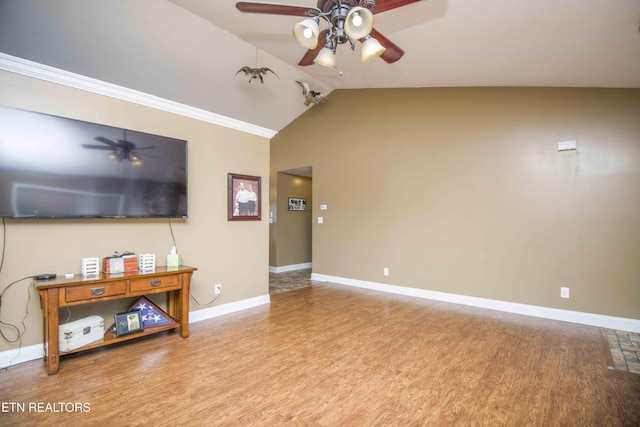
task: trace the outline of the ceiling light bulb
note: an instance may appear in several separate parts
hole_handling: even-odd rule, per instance
[[[293,34],[296,39],[301,46],[307,49],[316,49],[318,42],[318,36],[320,32],[318,22],[316,19],[307,18],[300,22],[294,25]]]
[[[344,32],[353,40],[359,40],[369,35],[373,28],[375,19],[373,13],[368,9],[358,6],[350,9],[344,22]]]
[[[352,20],[353,25],[357,26],[357,27],[361,26],[363,21],[362,18],[358,12],[354,13]]]

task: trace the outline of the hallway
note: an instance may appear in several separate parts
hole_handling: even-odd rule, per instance
[[[312,281],[310,277],[313,269],[309,268],[307,269],[297,270],[288,272],[278,273],[269,273],[269,294],[274,295],[296,289],[313,285],[315,283],[322,283],[318,281]]]

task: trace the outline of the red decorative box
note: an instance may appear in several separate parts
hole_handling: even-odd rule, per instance
[[[107,274],[126,273],[135,272],[138,270],[137,265],[137,259],[136,255],[127,255],[120,257],[112,257],[104,258],[103,263],[103,272]]]

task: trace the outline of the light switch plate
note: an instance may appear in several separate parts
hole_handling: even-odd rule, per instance
[[[577,150],[577,143],[574,139],[574,141],[568,141],[558,142],[557,145],[557,151]]]

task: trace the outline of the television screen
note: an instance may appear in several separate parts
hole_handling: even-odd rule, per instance
[[[27,218],[59,218],[120,217],[138,218],[161,217],[187,217],[187,141],[71,119],[0,106],[0,217]]]

